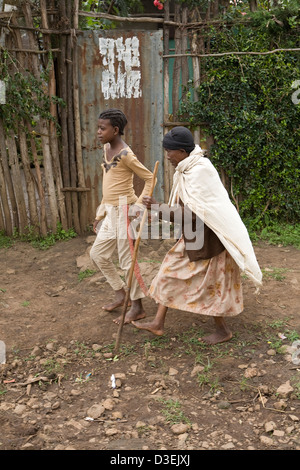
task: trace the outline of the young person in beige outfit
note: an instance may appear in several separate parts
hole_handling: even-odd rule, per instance
[[[94,231],[98,234],[90,253],[91,258],[106,278],[115,293],[115,299],[112,303],[106,304],[102,308],[107,311],[112,311],[116,308],[123,305],[125,298],[125,284],[119,275],[112,260],[113,253],[117,248],[120,267],[125,273],[125,281],[127,281],[132,260],[129,240],[127,234],[127,211],[129,206],[132,214],[132,206],[136,205],[142,207],[142,197],[150,193],[152,174],[137,158],[131,149],[122,138],[127,119],[123,112],[117,109],[108,109],[99,115],[97,136],[100,142],[104,145],[102,197],[101,203],[97,210],[96,218],[93,225]],[[128,323],[145,317],[141,298],[146,297],[135,276],[133,276],[130,295],[131,301],[130,309],[126,314],[124,323]],[[133,183],[134,173],[145,182],[142,194],[138,198],[134,190]],[[114,322],[119,323],[119,316]]]

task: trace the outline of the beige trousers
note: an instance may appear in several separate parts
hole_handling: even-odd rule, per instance
[[[97,234],[96,239],[90,251],[90,256],[93,261],[106,278],[108,282],[114,291],[124,288],[128,282],[129,272],[131,267],[132,259],[129,242],[127,234],[127,223],[123,207],[121,206],[106,206],[106,215]],[[145,296],[134,274],[132,280],[130,295],[131,300],[136,300],[145,297]],[[120,268],[124,271],[126,284],[122,280],[112,260],[113,253],[117,248]]]

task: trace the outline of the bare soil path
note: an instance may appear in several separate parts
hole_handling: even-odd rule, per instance
[[[239,317],[229,320],[235,337],[229,342],[212,347],[200,345],[196,338],[213,330],[213,322],[205,317],[170,309],[167,318],[165,335],[159,338],[128,325],[124,326],[119,355],[114,354],[114,343],[118,326],[111,320],[120,314],[120,310],[112,313],[104,312],[100,307],[112,297],[112,291],[101,274],[90,264],[88,254],[93,238],[89,236],[58,243],[44,252],[24,243],[16,243],[10,248],[0,250],[0,339],[7,344],[7,364],[0,366],[0,450],[65,450],[69,449],[96,450],[223,450],[300,450],[300,346],[297,342],[300,332],[299,300],[300,286],[300,251],[292,247],[272,246],[260,243],[254,247],[264,275],[264,285],[258,296],[248,278],[243,281],[245,310]],[[171,243],[158,241],[141,242],[139,258],[142,274],[149,284]],[[155,314],[156,306],[148,297],[144,302],[148,318]]]

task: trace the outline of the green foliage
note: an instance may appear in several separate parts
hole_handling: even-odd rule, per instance
[[[246,218],[252,218],[257,224],[256,229],[270,224],[275,220],[294,222],[300,216],[300,130],[299,125],[300,105],[292,100],[294,82],[300,79],[300,69],[299,52],[281,52],[265,55],[228,55],[207,58],[202,64],[202,73],[205,77],[197,91],[200,99],[196,102],[187,101],[182,103],[181,110],[183,117],[189,119],[192,125],[205,120],[209,125],[207,131],[212,134],[215,142],[211,149],[211,159],[218,169],[224,169],[233,182],[233,193],[239,200],[239,207],[241,215]],[[276,28],[271,28],[270,12],[259,12],[255,16],[255,26],[236,24],[232,28],[210,29],[206,39],[210,44],[210,53],[219,53],[231,51],[265,51],[282,48],[296,48],[298,41],[298,30],[291,26],[291,19],[294,26],[300,19],[299,12],[296,18],[294,9],[288,14],[286,10],[281,10],[279,18],[283,25],[276,23]],[[264,21],[268,17],[268,28]]]
[[[183,410],[182,412],[182,407],[181,403],[177,400],[169,399],[159,399],[159,400],[163,405],[162,413],[168,423],[173,424],[183,423],[190,424],[190,420],[185,416]]]
[[[0,249],[4,248],[5,249],[10,248],[12,245],[12,240],[10,236],[5,235],[4,231],[0,231]]]
[[[270,244],[283,245],[283,246],[292,245],[300,249],[300,224],[293,224],[295,225],[287,224],[277,224],[273,223],[268,225],[267,225],[261,230],[260,234],[260,238],[265,241],[266,241]]]
[[[81,9],[85,11],[109,13],[113,15],[126,17],[130,14],[135,13],[139,13],[143,12],[143,6],[140,0],[115,0],[114,2],[108,1],[95,2],[94,0],[83,0],[81,4]],[[81,19],[80,27],[83,29],[113,29],[116,27],[116,23],[112,21],[102,18],[85,17],[84,19]],[[110,9],[112,3],[112,7],[110,11]]]
[[[276,34],[281,32],[282,35],[283,29],[288,32],[291,29],[298,28],[296,27],[300,24],[299,19],[299,4],[298,0],[284,0],[281,5],[278,5],[277,7],[270,10],[264,9],[260,9],[257,11],[250,14],[252,21],[253,26],[258,27],[262,30],[267,29],[271,33]]]
[[[29,228],[28,234],[20,236],[20,240],[30,242],[32,246],[41,250],[47,250],[57,242],[60,241],[66,241],[71,239],[77,236],[76,232],[72,229],[64,230],[62,227],[61,223],[57,223],[57,230],[55,233],[51,232],[45,237],[38,236]]]
[[[3,231],[0,231],[0,249],[2,248],[6,249],[11,247],[15,241],[19,241],[28,242],[33,246],[41,250],[47,250],[57,242],[60,241],[66,241],[71,239],[77,236],[76,232],[72,229],[64,230],[60,222],[57,225],[57,231],[54,233],[50,232],[44,237],[37,235],[32,227],[27,227],[27,232],[21,235],[15,230],[15,232],[12,237],[6,236]]]
[[[18,62],[9,53],[6,49],[1,51],[0,70],[0,79],[5,83],[6,93],[6,104],[0,106],[0,116],[3,120],[4,126],[8,129],[13,129],[16,133],[18,128],[24,122],[28,122],[33,130],[36,126],[40,117],[50,120],[54,119],[50,112],[50,99],[47,91],[48,83],[48,70],[42,71],[40,80],[38,79],[28,70],[20,68]],[[52,97],[51,99],[62,104],[64,102],[56,97]],[[28,133],[26,125],[23,130]]]
[[[86,269],[86,270],[79,273],[78,276],[78,280],[81,281],[86,278],[93,276],[96,272],[96,271],[88,269]]]

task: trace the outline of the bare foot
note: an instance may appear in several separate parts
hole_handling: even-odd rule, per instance
[[[232,337],[232,333],[227,331],[218,331],[212,334],[198,339],[198,340],[206,343],[210,345],[214,345],[219,343],[229,341]]]
[[[129,312],[125,315],[124,324],[134,323],[134,320],[139,320],[145,318],[146,316],[145,312],[141,312],[140,314],[133,314]],[[119,317],[113,320],[115,324],[120,324],[122,317],[122,316]]]
[[[145,318],[146,314],[143,309],[141,299],[132,301],[132,305],[129,311],[125,314],[124,324],[126,324],[130,323],[135,320],[139,320]],[[123,316],[119,316],[117,319],[113,320],[116,324],[120,324],[122,317]]]
[[[224,342],[228,341],[232,338],[232,334],[229,328],[226,323],[224,317],[214,317],[215,325],[216,326],[216,330],[213,334],[200,338],[199,337],[199,341],[202,341],[206,343],[206,344],[213,345]]]
[[[104,310],[110,312],[119,307],[124,305],[126,294],[124,289],[119,289],[121,290],[115,291],[115,301],[109,304],[104,305],[102,308]],[[131,306],[131,303],[129,299],[128,306]]]
[[[113,302],[110,304],[105,305],[101,308],[104,310],[110,312],[117,308],[122,306],[124,305],[124,301],[125,299],[122,300]],[[131,305],[130,301],[129,303],[128,301],[128,307],[132,306]]]
[[[164,334],[164,330],[154,322],[150,323],[137,323],[134,321],[132,321],[132,323],[136,328],[148,331],[154,334],[154,335],[161,336]]]

